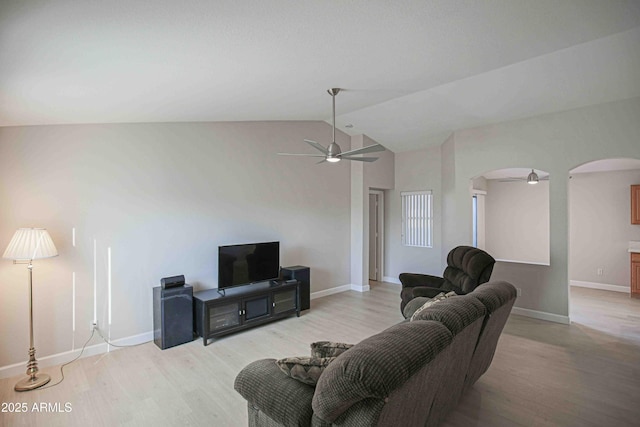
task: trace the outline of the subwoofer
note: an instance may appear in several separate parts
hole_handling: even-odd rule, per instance
[[[305,310],[310,309],[310,268],[305,266],[301,266],[296,266],[285,267],[281,269],[281,276],[283,280],[287,280],[294,279],[300,281],[300,298],[301,310]]]
[[[188,285],[178,287],[174,287],[169,289],[163,289],[160,287],[153,287],[153,312],[154,342],[159,348],[164,349],[188,342],[193,341],[193,288]]]

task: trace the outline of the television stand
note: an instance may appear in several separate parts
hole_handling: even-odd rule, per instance
[[[207,345],[209,339],[246,329],[295,314],[299,317],[300,313],[300,281],[290,281],[261,282],[234,288],[223,289],[221,294],[219,289],[206,290],[193,293],[194,305],[194,319],[195,331],[203,340],[203,345]]]

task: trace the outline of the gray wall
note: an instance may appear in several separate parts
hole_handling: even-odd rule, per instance
[[[485,214],[486,234],[486,250],[496,259],[520,262],[549,264],[549,181],[541,181],[535,185],[531,185],[524,181],[501,182],[500,180],[487,180],[487,189]]]
[[[332,130],[325,122],[249,122],[225,123],[81,125],[0,128],[0,245],[3,251],[17,227],[47,227],[59,251],[60,257],[35,262],[34,275],[35,335],[39,358],[71,350],[86,339],[93,314],[94,282],[97,288],[97,321],[105,327],[108,321],[107,287],[109,247],[111,252],[112,308],[111,338],[116,339],[152,331],[152,289],[161,277],[182,274],[198,289],[217,287],[217,245],[280,239],[282,265],[310,265],[314,292],[350,283],[350,172],[348,163],[314,165],[316,160],[278,156],[276,152],[313,152],[303,141],[304,137],[326,142]],[[0,263],[0,367],[24,361],[28,346],[27,269],[3,259]],[[76,277],[76,329],[73,333],[72,276]],[[338,132],[338,142],[345,151],[350,145],[350,137]],[[72,229],[76,230],[76,246],[72,246]]]
[[[351,264],[351,281],[352,289],[360,291],[369,290],[369,190],[373,188],[382,190],[394,188],[394,170],[395,160],[394,153],[388,151],[372,153],[371,157],[378,157],[377,161],[371,163],[355,161],[350,161],[351,181],[351,252],[350,256]],[[377,143],[365,135],[351,137],[352,149],[360,148]]]
[[[498,263],[492,277],[511,281],[523,290],[516,303],[518,307],[552,314],[564,319],[568,314],[568,262],[569,219],[568,204],[569,171],[582,164],[595,160],[610,158],[640,158],[640,97],[632,99],[465,130],[456,132],[445,145],[449,144],[451,148],[443,152],[443,166],[454,165],[453,173],[443,171],[443,198],[452,210],[443,216],[444,248],[471,243],[471,198],[469,194],[469,181],[487,171],[511,167],[536,168],[550,172],[550,266],[534,266]]]
[[[630,287],[630,257],[627,251],[629,240],[640,240],[640,226],[630,224],[630,185],[640,184],[640,170],[572,174],[569,187],[570,205],[570,268],[569,272],[571,280],[626,287]],[[597,275],[598,268],[602,268],[603,275]]]
[[[385,276],[397,282],[399,273],[408,272],[416,272],[432,274],[441,274],[443,270],[441,260],[441,234],[442,214],[441,191],[441,147],[436,147],[428,149],[395,154],[396,165],[395,170],[395,188],[387,193],[385,197],[385,222],[387,226],[385,236]],[[401,242],[401,207],[400,192],[413,190],[432,190],[434,203],[434,225],[433,248],[404,247]]]

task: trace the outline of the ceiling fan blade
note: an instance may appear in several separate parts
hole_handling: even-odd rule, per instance
[[[316,164],[320,164],[326,162],[327,161],[326,158],[322,160],[316,163]]]
[[[325,155],[315,154],[307,154],[289,153],[277,153],[277,155],[291,156],[295,156],[314,157],[326,157]]]
[[[310,145],[326,155],[328,154],[328,150],[323,146],[320,144],[316,142],[311,140],[306,139],[303,141],[307,143]]]
[[[352,150],[341,153],[344,155],[353,155],[369,153],[383,151],[386,149],[380,144],[375,144],[369,146]]]
[[[343,156],[341,155],[340,157],[341,159],[358,161],[367,162],[373,162],[379,159],[376,157],[359,157]]]

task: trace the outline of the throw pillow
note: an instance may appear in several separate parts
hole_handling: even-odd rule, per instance
[[[309,385],[315,386],[320,376],[324,370],[336,357],[317,358],[313,357],[290,357],[275,361],[280,370],[292,378]]]
[[[311,357],[319,358],[334,357],[338,356],[353,346],[353,344],[349,344],[337,342],[325,341],[318,341],[320,342],[315,342],[310,345],[311,349]]]
[[[408,302],[405,306],[403,310],[403,315],[405,319],[411,318],[415,311],[419,308],[425,303],[432,299],[428,297],[415,297]]]
[[[454,291],[451,291],[447,293],[442,292],[437,295],[433,298],[426,302],[415,311],[412,315],[410,320],[413,321],[419,318],[419,313],[427,309],[438,302],[457,295]]]

